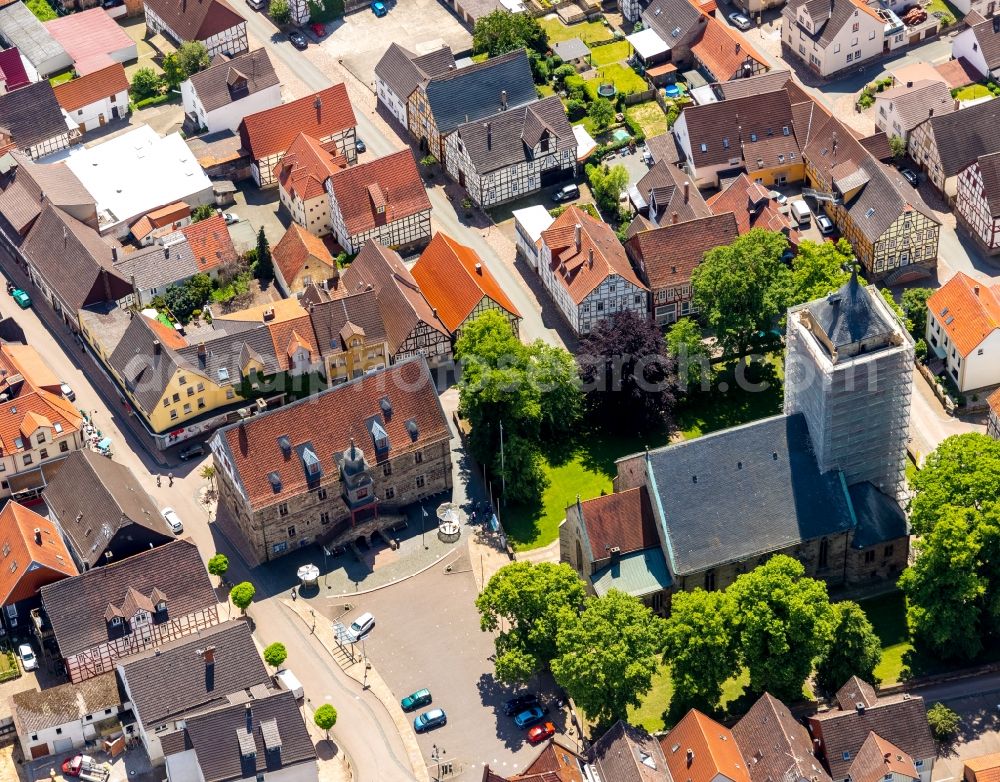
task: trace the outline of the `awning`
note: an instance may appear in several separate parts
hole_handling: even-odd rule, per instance
[[[577,143],[578,161],[586,160],[597,147],[597,143],[589,134],[583,125],[573,125],[573,132]]]
[[[15,495],[20,492],[26,492],[44,488],[46,484],[45,476],[42,468],[40,467],[33,470],[26,471],[10,477],[8,480],[11,494]]]
[[[677,72],[677,67],[672,63],[664,63],[646,69],[646,74],[650,77],[655,78]]]
[[[636,33],[626,36],[626,40],[631,44],[638,56],[644,60],[669,52],[671,47],[651,28],[646,28]]]

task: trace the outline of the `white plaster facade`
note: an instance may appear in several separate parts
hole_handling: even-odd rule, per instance
[[[376,94],[379,102],[383,104],[398,121],[405,127],[409,128],[407,108],[407,99],[409,96],[402,98],[396,95],[392,88],[382,79],[376,76]]]
[[[232,101],[212,111],[206,111],[190,79],[181,83],[181,94],[184,113],[197,117],[199,123],[211,133],[227,130],[235,132],[245,116],[277,106],[281,103],[281,84],[276,84],[248,95],[240,100]]]
[[[294,222],[300,225],[314,235],[320,237],[328,235],[331,231],[330,200],[326,192],[311,199],[304,199],[290,193],[279,184],[279,201],[288,211]]]
[[[964,58],[985,78],[990,77],[990,69],[983,54],[974,29],[969,27],[954,37],[952,44],[952,55],[954,59]],[[970,3],[969,0],[965,0],[965,5],[980,5],[980,3]],[[954,4],[961,9],[961,1]],[[991,0],[991,5],[995,5],[995,0]],[[963,12],[968,13],[968,7]]]
[[[928,348],[935,355],[945,361],[947,372],[962,393],[1000,383],[1000,328],[994,328],[973,348],[964,356],[949,338],[941,322],[952,315],[942,316],[928,307],[925,337]],[[954,317],[963,317],[960,313]]]
[[[824,22],[830,23],[825,17],[813,20],[810,16],[805,2],[795,7],[787,5],[783,11],[782,42],[804,63],[821,76],[826,77],[882,55],[886,38],[884,21],[857,7],[853,9],[847,21],[826,44],[822,45],[810,37],[817,30],[821,29]],[[890,48],[903,45],[905,37],[904,33],[894,33],[889,40]],[[849,0],[834,0],[838,2],[849,2]]]
[[[130,112],[128,94],[127,90],[122,91],[102,98],[75,111],[67,112],[70,119],[76,124],[81,133],[102,127],[110,121],[127,116]]]
[[[113,719],[119,714],[119,706],[115,705],[95,712],[85,714],[74,720],[33,732],[26,732],[18,735],[25,758],[33,758],[32,749],[46,746],[51,754],[59,754],[84,747],[86,742],[95,740],[98,735],[98,724],[105,720]],[[36,754],[42,750],[35,749]]]

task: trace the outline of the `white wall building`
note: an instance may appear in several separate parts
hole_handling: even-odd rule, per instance
[[[541,234],[550,227],[554,219],[543,205],[536,205],[513,211],[513,216],[515,220],[515,241],[517,250],[533,269],[537,270],[539,261],[539,247]]]
[[[185,114],[195,119],[198,125],[211,133],[227,130],[235,132],[245,116],[274,107],[281,103],[281,85],[265,49],[261,48],[211,67],[194,75],[181,84],[181,96]]]
[[[948,375],[962,393],[1000,383],[1000,289],[996,286],[989,286],[959,272],[927,300],[927,323],[925,337],[929,352],[943,361]]]

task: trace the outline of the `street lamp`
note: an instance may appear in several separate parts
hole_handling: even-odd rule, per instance
[[[447,753],[443,747],[439,748],[435,743],[432,747],[431,759],[435,761],[436,765],[435,780],[440,779],[440,764],[441,758]]]
[[[421,511],[422,533],[422,545],[425,550],[428,548],[425,542],[425,534],[427,514],[426,508],[421,504]]]

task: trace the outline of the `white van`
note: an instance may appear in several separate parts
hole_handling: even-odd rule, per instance
[[[280,669],[275,675],[279,685],[285,690],[290,691],[297,700],[301,700],[304,696],[304,690],[302,685],[294,674],[289,669]]]
[[[804,200],[798,200],[790,202],[790,210],[793,217],[800,226],[810,224],[811,216],[811,212]]]

